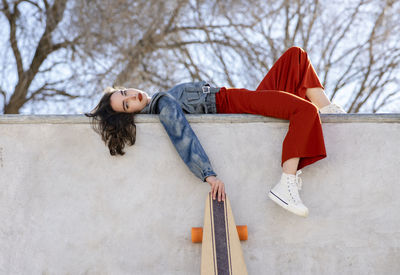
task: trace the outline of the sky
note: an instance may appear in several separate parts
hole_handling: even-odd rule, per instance
[[[35,113],[36,114],[70,114],[83,113],[91,110],[96,104],[102,93],[98,94],[89,98],[81,98],[70,100],[66,103],[63,97],[49,102],[40,102],[33,104],[26,104],[19,112],[25,114]],[[6,91],[11,91],[17,80],[15,73],[9,73],[15,71],[14,60],[12,53],[9,49],[9,28],[4,15],[0,15],[0,57],[4,65],[0,74],[0,87]],[[82,79],[90,77],[81,75],[68,66],[59,66],[52,69],[52,72],[48,74],[49,78],[55,79],[60,79],[60,76],[66,77],[75,74]],[[333,101],[343,106],[347,103],[352,94],[352,90],[354,89],[354,85],[350,85],[340,91]],[[18,44],[22,52],[29,52],[29,55],[24,54],[25,64],[29,64],[29,61],[32,57],[34,51],[30,50],[35,46],[37,42],[27,40],[22,44]],[[34,14],[26,9],[27,16],[24,17],[31,32],[36,33],[38,37],[42,30],[36,26],[37,22],[34,19]],[[389,112],[393,112],[400,113],[400,104],[398,102],[386,106],[379,111],[380,113]],[[83,95],[92,93],[85,90],[85,87],[69,87],[74,93]],[[394,85],[386,87],[385,93],[389,93],[399,88]],[[52,56],[53,61],[57,59],[57,55],[63,55],[63,52],[60,52],[56,55]],[[39,86],[41,81],[35,80],[34,85]],[[45,62],[41,69],[43,69],[51,62]],[[150,95],[156,91],[149,91]],[[0,104],[3,103],[0,97]],[[10,93],[8,93],[8,98],[10,97]],[[235,77],[240,77],[240,75]]]

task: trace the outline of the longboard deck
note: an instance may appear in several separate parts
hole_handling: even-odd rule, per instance
[[[201,267],[201,275],[230,275],[234,274],[243,275],[248,274],[247,271],[236,226],[228,197],[225,197],[225,202],[220,202],[212,199],[211,193],[209,193],[206,199],[203,232]]]

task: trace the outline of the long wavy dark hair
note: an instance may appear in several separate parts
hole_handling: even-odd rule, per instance
[[[115,88],[107,87],[103,96],[98,104],[91,113],[84,113],[87,117],[91,118],[91,124],[93,129],[97,132],[108,147],[111,155],[124,155],[125,153],[123,150],[126,144],[132,146],[136,140],[136,126],[134,122],[134,113],[127,113],[117,112],[112,109],[110,102],[111,95],[116,91],[124,88]]]

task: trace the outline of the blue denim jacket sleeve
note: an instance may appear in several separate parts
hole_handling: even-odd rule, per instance
[[[198,139],[187,120],[183,111],[180,105],[174,98],[165,95],[158,100],[157,107],[157,113],[159,113],[159,118],[177,151],[182,159],[191,171],[199,178],[203,181],[209,176],[216,175],[211,165],[208,157]]]

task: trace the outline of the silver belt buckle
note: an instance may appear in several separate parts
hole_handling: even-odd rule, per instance
[[[210,93],[210,86],[206,85],[201,87],[203,88],[202,89],[203,93],[208,94],[206,93]]]

